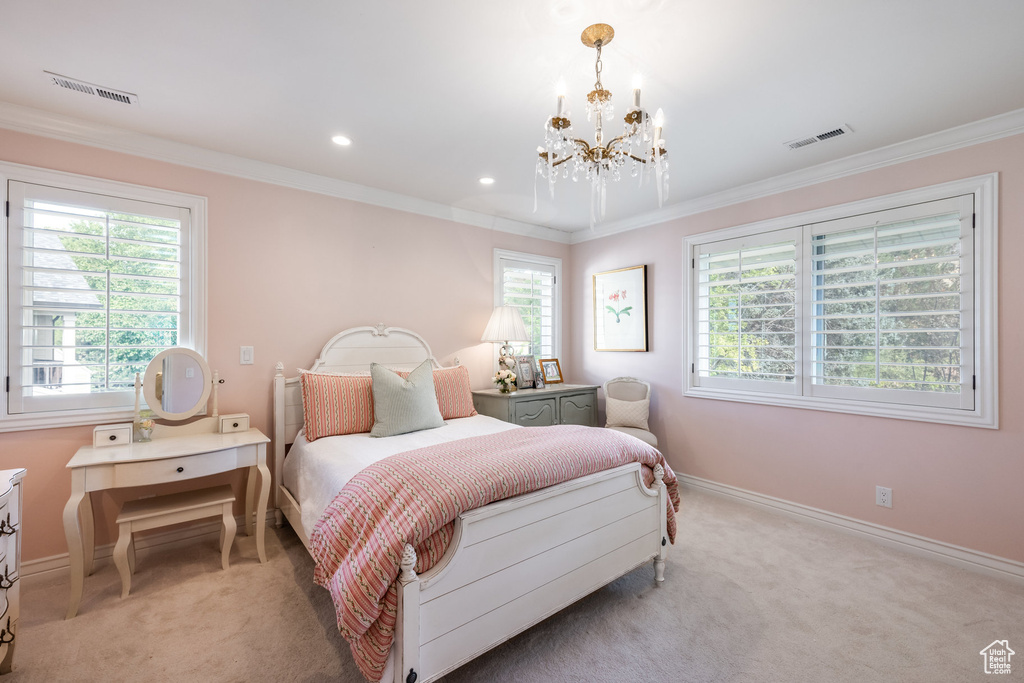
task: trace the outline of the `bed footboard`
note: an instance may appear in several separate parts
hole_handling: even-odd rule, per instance
[[[398,590],[398,620],[395,644],[395,683],[429,683],[653,558],[656,582],[663,581],[667,542],[667,494],[661,466],[656,467],[653,488],[644,486],[640,464],[631,464],[571,481],[464,513],[457,518],[453,541],[439,564],[418,577],[413,570],[416,557],[411,545],[405,548]]]

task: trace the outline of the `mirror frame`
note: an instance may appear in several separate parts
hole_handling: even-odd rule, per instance
[[[206,406],[212,390],[213,380],[212,373],[204,358],[197,352],[191,349],[183,347],[173,347],[160,352],[154,357],[147,367],[143,382],[143,393],[147,406],[157,418],[171,420],[184,420],[197,414]],[[164,359],[175,354],[183,354],[195,360],[200,367],[204,383],[202,395],[191,409],[183,412],[174,413],[163,410],[161,402],[156,396],[156,379],[157,373],[162,371]]]

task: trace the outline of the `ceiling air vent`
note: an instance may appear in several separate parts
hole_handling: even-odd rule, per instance
[[[795,150],[815,143],[832,139],[844,135],[853,133],[853,129],[845,124],[840,126],[812,136],[797,139],[783,144],[791,150]]]
[[[139,101],[136,94],[131,93],[89,83],[50,72],[44,72],[54,85],[88,95],[100,97],[112,101],[132,105],[137,105]]]

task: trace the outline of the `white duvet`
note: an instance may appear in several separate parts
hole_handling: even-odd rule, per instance
[[[391,455],[459,439],[495,433],[517,428],[516,425],[481,415],[449,420],[443,427],[384,438],[374,438],[365,433],[321,438],[313,442],[306,441],[303,430],[299,432],[285,460],[284,467],[284,484],[301,507],[302,525],[309,534],[323,512],[348,481],[364,468]]]

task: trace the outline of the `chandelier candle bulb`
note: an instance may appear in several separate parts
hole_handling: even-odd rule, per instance
[[[642,83],[642,78],[640,74],[635,74],[633,77],[632,87],[633,95],[633,106],[636,110],[640,108],[640,98]]]

